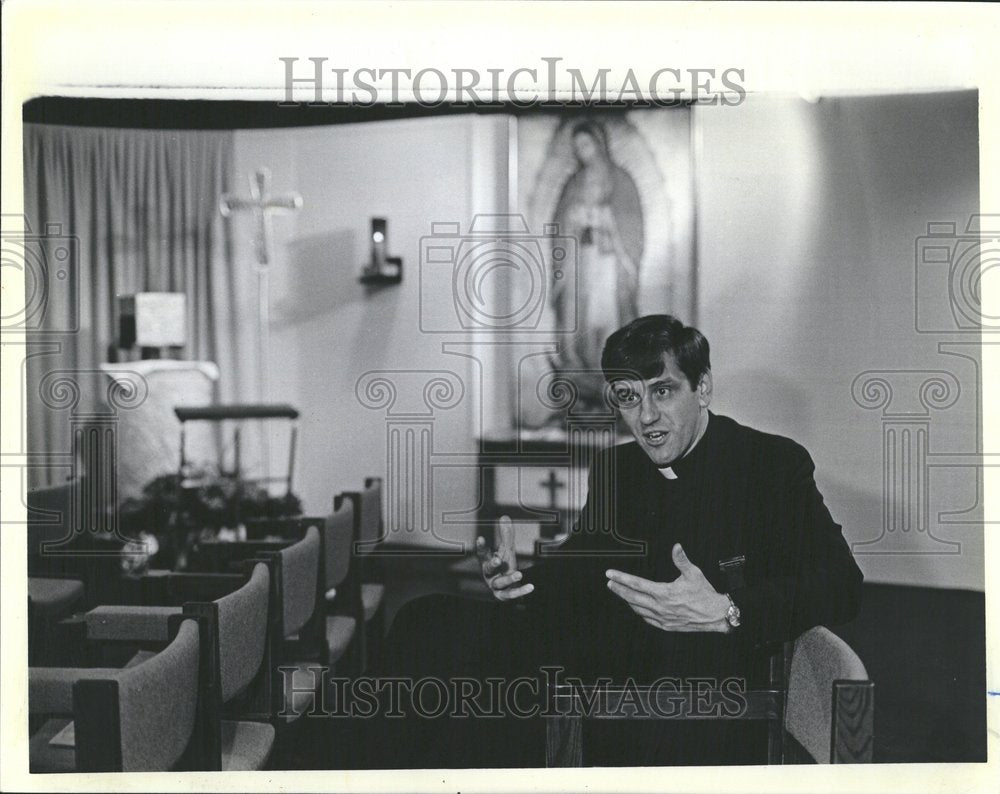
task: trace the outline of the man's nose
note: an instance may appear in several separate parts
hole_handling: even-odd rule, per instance
[[[659,410],[651,396],[648,395],[643,397],[640,408],[640,422],[644,425],[648,425],[653,423],[659,419]]]

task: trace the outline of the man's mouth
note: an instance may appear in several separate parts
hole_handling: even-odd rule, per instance
[[[664,431],[650,431],[642,434],[649,445],[657,446],[665,442],[668,433]]]

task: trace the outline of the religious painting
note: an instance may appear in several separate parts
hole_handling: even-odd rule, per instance
[[[603,380],[600,375],[600,354],[607,335],[636,317],[651,313],[673,313],[687,323],[695,322],[694,198],[690,108],[680,107],[642,110],[604,110],[599,112],[538,114],[517,119],[517,205],[531,231],[574,242],[565,261],[550,258],[545,328],[553,328],[552,347],[546,355],[521,360],[515,426],[523,429],[560,427],[566,413],[538,398],[538,384],[559,376],[575,385],[577,411],[603,406]]]

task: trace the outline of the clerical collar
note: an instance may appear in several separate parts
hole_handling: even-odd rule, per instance
[[[704,431],[701,437],[689,451],[681,458],[673,462],[669,467],[658,467],[660,474],[669,480],[683,479],[693,474],[698,459],[702,456],[707,445],[706,439],[712,429],[712,413],[708,411],[708,420]]]

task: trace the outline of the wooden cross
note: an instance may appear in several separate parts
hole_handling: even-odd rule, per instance
[[[220,212],[225,217],[229,217],[233,212],[250,211],[254,213],[257,225],[254,242],[256,257],[260,267],[267,267],[271,262],[270,239],[270,215],[276,212],[290,212],[302,208],[302,197],[296,193],[273,196],[268,195],[267,189],[270,178],[270,171],[262,166],[250,177],[250,199],[232,194],[224,194],[220,200]]]
[[[558,507],[556,497],[558,489],[565,488],[566,484],[557,478],[555,470],[550,469],[547,479],[540,482],[541,487],[549,491],[550,497],[550,508],[554,509]]]

